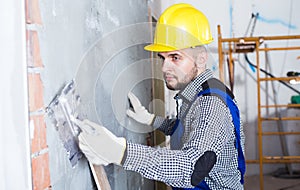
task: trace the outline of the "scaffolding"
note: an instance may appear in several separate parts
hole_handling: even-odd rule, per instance
[[[218,43],[219,65],[219,77],[221,81],[225,82],[225,74],[224,70],[225,66],[225,55],[227,58],[230,87],[233,88],[234,80],[234,61],[233,54],[244,54],[251,53],[255,55],[255,60],[257,88],[257,127],[258,155],[258,159],[254,160],[246,160],[247,163],[254,163],[259,164],[260,188],[262,190],[264,189],[263,166],[265,164],[269,164],[282,163],[286,164],[295,163],[300,163],[300,155],[292,155],[294,156],[286,155],[283,151],[283,156],[269,156],[264,154],[263,145],[263,136],[278,135],[280,139],[288,135],[300,135],[300,131],[291,131],[289,132],[282,130],[281,121],[300,120],[300,116],[293,116],[295,117],[287,116],[283,117],[280,115],[276,115],[273,117],[267,117],[262,115],[262,110],[271,108],[275,109],[282,108],[293,108],[300,109],[300,104],[281,104],[276,101],[273,105],[267,102],[263,104],[261,100],[261,83],[269,81],[278,81],[284,84],[291,80],[300,81],[300,76],[279,77],[275,77],[271,75],[263,75],[260,65],[260,52],[264,52],[266,53],[272,51],[300,50],[300,46],[278,47],[266,47],[268,46],[260,47],[267,41],[300,40],[300,35],[280,36],[243,37],[237,38],[222,38],[220,26],[218,26]],[[275,121],[279,125],[277,131],[267,132],[263,130],[264,125],[262,124],[267,121]],[[297,92],[294,88],[293,90]]]

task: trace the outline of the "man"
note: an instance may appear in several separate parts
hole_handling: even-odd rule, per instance
[[[79,143],[80,147],[90,161],[95,164],[102,164],[106,165],[110,163],[121,164],[125,169],[138,172],[146,178],[161,181],[177,189],[243,189],[243,176],[245,172],[244,147],[244,138],[243,129],[239,117],[239,111],[235,103],[234,96],[223,83],[213,77],[212,72],[205,67],[208,57],[205,45],[213,41],[206,16],[189,4],[176,4],[164,11],[158,21],[155,32],[154,43],[145,47],[146,50],[157,52],[162,61],[162,69],[167,87],[172,90],[180,90],[175,98],[178,103],[177,119],[166,119],[148,112],[141,104],[134,94],[129,92],[128,96],[133,106],[133,110],[127,110],[127,115],[141,123],[153,126],[167,135],[171,135],[171,149],[165,148],[156,148],[129,142],[123,138],[115,136],[105,128],[87,120],[75,122],[84,130],[79,137]],[[110,143],[110,149],[102,148]]]

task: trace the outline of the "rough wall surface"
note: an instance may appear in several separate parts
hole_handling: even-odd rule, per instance
[[[148,24],[142,24],[139,28],[135,24],[146,22],[148,14],[147,1],[135,0],[118,1],[114,0],[60,1],[52,0],[48,1],[39,1],[41,20],[42,24],[37,27],[40,45],[41,58],[43,63],[41,78],[44,89],[44,100],[45,104],[49,103],[61,87],[72,79],[76,79],[83,102],[81,115],[104,125],[118,136],[123,136],[132,141],[146,144],[147,133],[126,128],[130,121],[124,116],[125,110],[128,105],[126,95],[129,90],[133,90],[140,97],[142,102],[149,102],[151,97],[151,65],[142,61],[150,56],[142,48],[149,37]],[[49,163],[51,186],[54,190],[70,189],[74,190],[95,189],[87,163],[84,159],[72,169],[67,157],[66,152],[53,125],[46,118],[47,130],[47,142],[49,154]],[[153,183],[132,172],[127,172],[115,165],[110,165],[105,168],[112,189],[153,189]],[[133,30],[142,28],[138,33]],[[137,75],[137,79],[130,77]]]

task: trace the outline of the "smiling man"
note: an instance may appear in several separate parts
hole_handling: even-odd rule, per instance
[[[144,48],[149,51],[157,52],[160,59],[166,85],[169,89],[179,91],[175,98],[177,102],[177,117],[173,119],[165,118],[149,113],[141,104],[137,97],[130,92],[128,96],[133,106],[133,110],[127,110],[128,116],[143,124],[150,125],[166,134],[171,136],[171,148],[156,148],[130,142],[120,137],[116,137],[105,128],[87,120],[77,123],[83,130],[79,137],[79,144],[88,159],[95,164],[104,164],[113,163],[122,165],[125,169],[135,171],[147,178],[164,182],[169,185],[175,190],[192,189],[231,189],[239,190],[243,189],[243,176],[245,172],[244,145],[244,134],[239,115],[239,111],[233,94],[226,86],[213,76],[212,71],[206,68],[208,57],[206,45],[213,41],[208,21],[204,14],[189,4],[177,4],[166,9],[159,19],[157,24],[153,43]]]

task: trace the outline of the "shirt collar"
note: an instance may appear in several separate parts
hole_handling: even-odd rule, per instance
[[[183,102],[192,102],[197,95],[202,89],[201,85],[208,79],[213,77],[213,74],[211,70],[207,69],[204,72],[199,75],[193,80],[182,90],[177,94],[179,98],[183,100]]]

